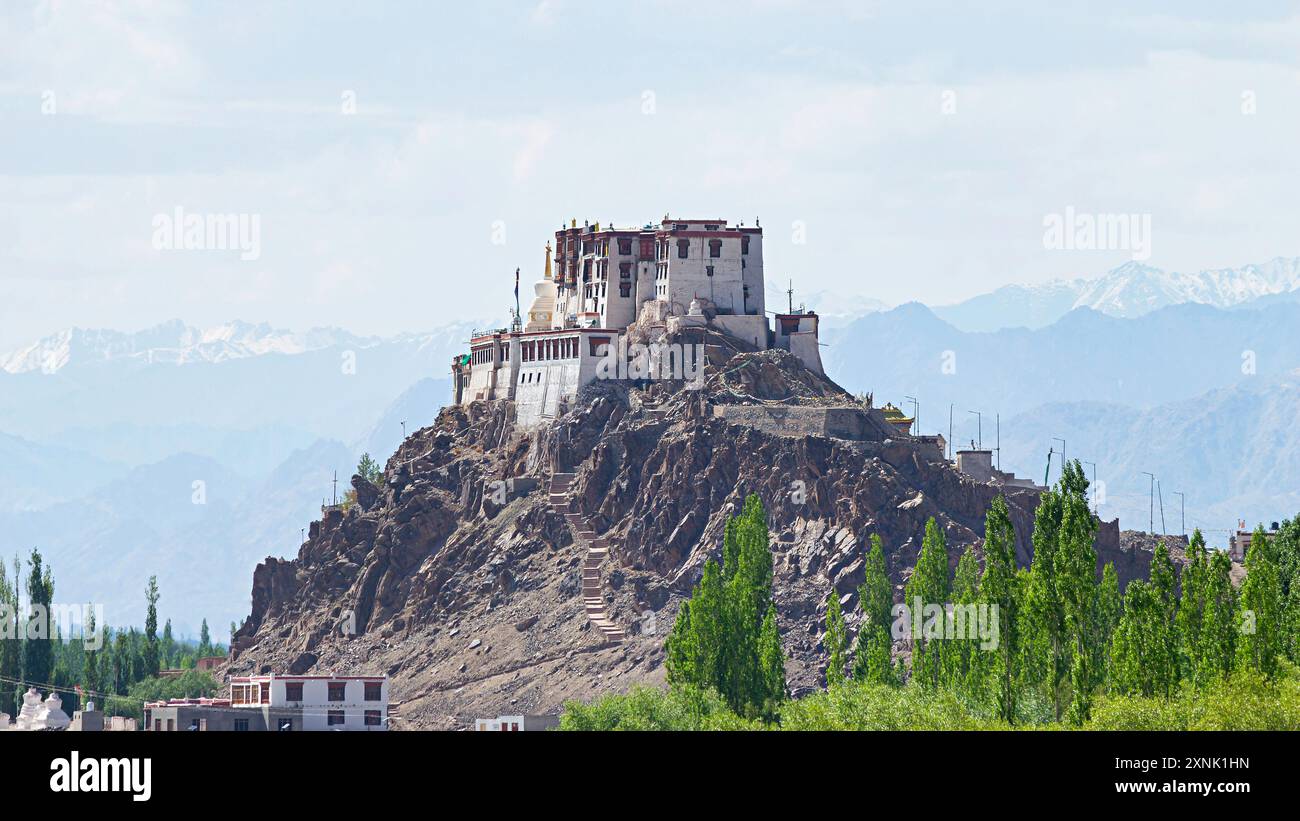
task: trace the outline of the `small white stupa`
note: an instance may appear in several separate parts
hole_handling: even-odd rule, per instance
[[[543,279],[534,284],[535,297],[528,310],[524,332],[552,330],[558,294],[558,290],[552,274],[552,251],[549,241],[546,246],[546,259]]]
[[[708,324],[708,319],[704,309],[703,301],[697,295],[690,301],[687,314],[673,317],[669,323],[669,330],[673,332],[688,327],[702,327]]]
[[[15,730],[31,730],[41,709],[42,704],[40,696],[36,689],[32,686],[23,696],[23,705],[16,720]]]
[[[72,721],[62,709],[62,701],[56,692],[51,692],[38,713],[31,729],[36,730],[65,730]]]

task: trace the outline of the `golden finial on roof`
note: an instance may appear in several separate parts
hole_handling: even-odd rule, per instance
[[[548,240],[545,247],[546,254],[545,259],[544,279],[548,280],[552,280],[552,250],[550,241]]]

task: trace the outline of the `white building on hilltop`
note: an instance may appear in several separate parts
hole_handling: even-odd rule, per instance
[[[543,277],[535,284],[533,301],[511,327],[473,333],[469,353],[452,360],[452,404],[499,399],[514,400],[518,425],[530,427],[561,414],[582,387],[610,373],[600,365],[610,351],[625,350],[631,329],[639,343],[652,343],[665,332],[688,327],[707,327],[726,333],[759,350],[777,347],[789,350],[814,372],[822,373],[817,337],[818,315],[808,312],[777,314],[775,330],[768,325],[765,304],[761,227],[730,226],[727,221],[665,218],[657,225],[623,229],[571,223],[555,233],[554,250],[548,242]]]

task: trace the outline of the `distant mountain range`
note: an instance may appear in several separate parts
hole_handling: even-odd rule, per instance
[[[1132,260],[1095,279],[1058,280],[1039,285],[1009,285],[957,304],[933,308],[936,315],[963,331],[987,331],[1013,327],[1042,328],[1077,308],[1088,308],[1113,317],[1135,318],[1171,305],[1200,304],[1223,308],[1236,308],[1258,300],[1300,299],[1300,258],[1280,258],[1232,269],[1204,270],[1193,274],[1168,272]]]
[[[1076,309],[1051,325],[1035,330],[1015,328],[989,332],[965,332],[952,327],[923,305],[912,303],[867,317],[824,337],[823,361],[830,375],[851,391],[873,391],[879,402],[912,396],[920,400],[924,432],[947,431],[948,404],[954,404],[959,431],[969,410],[981,411],[987,423],[999,412],[1003,419],[1052,401],[1104,401],[1145,409],[1258,377],[1277,378],[1300,366],[1300,302],[1231,311],[1190,304],[1167,307],[1136,319],[1117,319],[1086,308]],[[977,417],[970,415],[972,432]]]
[[[425,333],[366,338],[333,328],[297,333],[241,321],[201,330],[175,320],[137,333],[72,328],[0,358],[0,557],[40,548],[53,569],[59,600],[102,603],[112,624],[139,623],[143,617],[143,583],[157,573],[163,594],[162,615],[192,635],[206,616],[216,636],[247,611],[247,582],[253,566],[268,555],[295,554],[301,529],[318,517],[321,501],[332,496],[335,472],[343,494],[362,451],[383,462],[401,441],[403,421],[410,432],[431,423],[449,393],[448,364],[465,344],[475,323],[458,323]]]
[[[1060,448],[1052,437],[1065,436],[1067,457],[1094,461],[1097,479],[1104,490],[1099,499],[1104,518],[1119,517],[1126,528],[1146,530],[1153,514],[1156,531],[1181,532],[1179,491],[1185,494],[1187,529],[1202,527],[1210,544],[1226,548],[1226,535],[1240,517],[1251,527],[1295,516],[1300,510],[1300,427],[1294,423],[1300,412],[1300,371],[1279,378],[1247,380],[1188,399],[1163,404],[1144,410],[1107,402],[1050,403],[1003,421],[1002,466],[1042,482],[1049,447]],[[1151,481],[1143,472],[1155,473],[1159,483],[1153,513]],[[1059,475],[1059,455],[1052,461],[1052,481]],[[1094,466],[1084,466],[1091,477]]]

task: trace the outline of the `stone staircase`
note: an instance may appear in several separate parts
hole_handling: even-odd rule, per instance
[[[587,546],[582,568],[582,595],[587,616],[608,643],[620,643],[625,637],[625,631],[610,619],[602,594],[601,567],[608,555],[608,538],[599,537],[581,515],[571,512],[569,488],[575,477],[575,473],[552,472],[548,498],[552,509],[564,517],[579,544]]]

